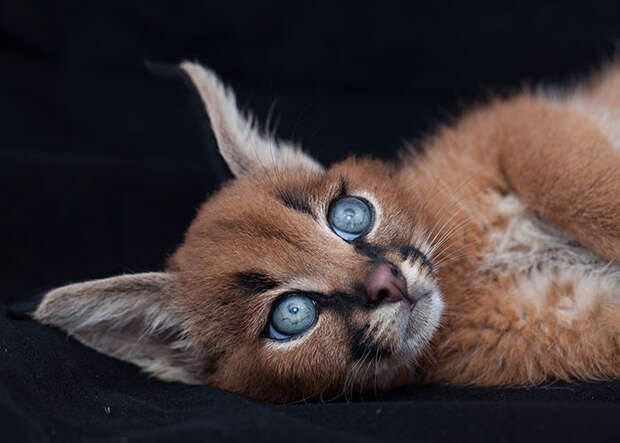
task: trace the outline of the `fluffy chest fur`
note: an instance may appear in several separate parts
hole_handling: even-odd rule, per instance
[[[469,260],[456,260],[457,271],[446,278],[445,300],[447,304],[444,325],[434,341],[436,362],[425,376],[427,380],[487,385],[538,383],[554,378],[568,380],[577,374],[585,378],[601,378],[617,370],[620,360],[620,266],[611,262],[602,260],[564,231],[544,220],[525,205],[518,195],[491,191],[482,193],[474,211],[469,214],[479,234],[475,265]]]

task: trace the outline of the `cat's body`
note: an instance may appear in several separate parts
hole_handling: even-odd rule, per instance
[[[428,381],[484,385],[531,384],[557,379],[595,379],[620,374],[620,268],[616,256],[601,258],[578,242],[572,235],[542,218],[540,212],[552,209],[556,192],[591,200],[585,205],[576,200],[570,209],[576,215],[586,215],[589,205],[617,211],[617,204],[600,198],[595,187],[577,181],[579,176],[572,176],[573,167],[588,171],[589,159],[581,156],[609,149],[609,162],[617,180],[620,155],[615,139],[607,130],[614,105],[620,110],[620,101],[595,101],[588,91],[552,98],[544,95],[523,96],[478,111],[481,115],[467,116],[456,128],[447,130],[434,141],[433,153],[405,175],[433,175],[425,187],[437,180],[446,184],[438,190],[442,201],[452,198],[461,212],[450,225],[456,233],[446,254],[450,265],[439,271],[446,314],[433,342],[433,358],[422,378]],[[516,142],[501,138],[528,137],[527,130],[547,132],[545,143],[533,147],[540,152],[555,150],[571,167],[557,171],[547,170],[554,162],[527,161],[532,173],[546,176],[531,189],[543,210],[533,210],[497,170],[479,159],[478,155],[493,157],[498,145]],[[506,123],[500,116],[506,106],[513,125],[521,125],[519,118],[528,120],[518,134],[505,133]],[[606,170],[591,178],[619,190],[620,183],[609,179],[612,175]],[[587,133],[580,141],[578,131],[598,131],[607,137]],[[574,152],[567,148],[567,142],[576,146]],[[526,156],[531,154],[516,151],[513,155]],[[517,184],[526,188],[533,184]]]
[[[415,382],[503,385],[531,384],[560,379],[620,378],[620,72],[613,67],[590,85],[556,97],[528,93],[475,110],[424,143],[424,154],[407,151],[397,163],[351,158],[327,170],[292,146],[261,135],[238,113],[233,98],[209,71],[186,62],[183,67],[202,96],[222,154],[236,178],[204,204],[164,273],[140,274],[72,285],[51,291],[34,314],[36,319],[59,326],[97,350],[137,364],[161,378],[192,383],[208,383],[251,396],[276,401],[334,397],[354,389],[385,388]],[[362,228],[342,223],[348,213]]]

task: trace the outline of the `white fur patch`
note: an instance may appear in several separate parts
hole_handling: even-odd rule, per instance
[[[489,246],[481,265],[481,271],[490,271],[496,274],[514,276],[518,296],[523,299],[524,307],[537,309],[548,304],[547,295],[551,285],[571,284],[574,289],[575,300],[560,300],[558,306],[562,316],[566,319],[594,306],[603,297],[611,296],[620,301],[620,267],[602,260],[586,248],[578,243],[562,230],[539,218],[515,195],[500,196],[493,194],[491,202],[497,214],[507,219],[507,223],[502,229],[489,224]]]
[[[552,314],[558,319],[570,325],[571,321],[578,320],[599,307],[616,303],[620,303],[620,270],[612,271],[608,270],[592,272],[592,268],[579,266],[568,266],[559,269],[554,272],[535,271],[527,275],[523,274],[516,277],[514,291],[520,300],[523,315],[531,314],[544,315]],[[556,287],[558,295],[556,299],[551,299],[551,294]],[[570,291],[561,288],[570,286]]]

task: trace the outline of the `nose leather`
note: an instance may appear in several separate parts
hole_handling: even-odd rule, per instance
[[[374,303],[381,302],[391,303],[401,301],[405,301],[412,303],[407,294],[406,280],[399,269],[394,265],[387,263],[380,263],[375,268],[371,274],[365,286],[370,302]]]

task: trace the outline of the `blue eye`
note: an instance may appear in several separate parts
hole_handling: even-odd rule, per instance
[[[311,327],[315,322],[318,315],[314,301],[306,296],[298,294],[292,294],[280,300],[274,308],[269,325],[269,337],[275,339],[286,339],[302,333]]]
[[[349,241],[354,239],[360,236],[369,229],[372,221],[372,213],[370,207],[364,200],[353,197],[345,197],[337,200],[331,204],[328,215],[328,221],[333,231],[343,239]]]

